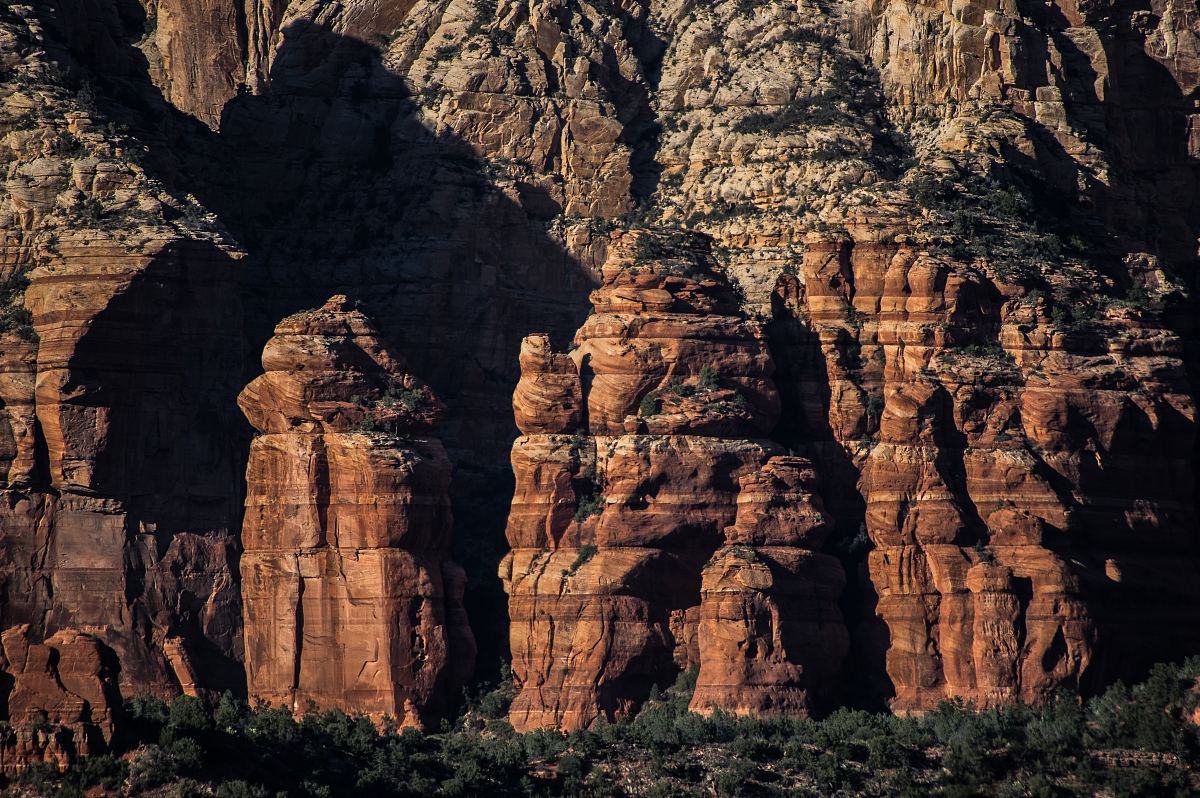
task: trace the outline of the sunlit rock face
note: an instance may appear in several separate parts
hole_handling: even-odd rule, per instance
[[[423,727],[453,700],[472,669],[475,648],[462,604],[465,576],[449,556],[451,521],[448,493],[452,469],[439,440],[425,436],[445,410],[429,388],[405,370],[402,359],[381,340],[369,320],[340,295],[319,309],[290,316],[278,325],[262,356],[265,373],[249,384],[238,399],[244,413],[260,433],[253,441],[247,472],[247,500],[241,565],[248,688],[251,696],[301,712],[311,705],[396,719],[401,725]]]
[[[654,684],[668,684],[680,668],[699,666],[700,680],[692,706],[701,711],[808,713],[811,691],[833,681],[848,645],[836,599],[845,579],[837,559],[816,553],[828,532],[807,461],[786,457],[777,444],[763,438],[779,417],[779,400],[772,381],[774,367],[761,326],[741,315],[725,277],[715,268],[704,237],[643,230],[618,237],[603,269],[604,283],[591,297],[595,312],[580,328],[570,354],[553,354],[543,336],[526,338],[514,408],[522,433],[511,453],[517,486],[506,534],[513,550],[500,568],[509,597],[514,674],[521,689],[509,715],[516,728],[583,728],[599,718],[615,719],[635,712]]]
[[[583,601],[580,641],[613,618],[638,617],[606,663],[614,680],[558,687],[521,661],[549,648],[515,626],[512,646],[529,712],[572,703],[577,717],[625,713],[682,667],[702,667],[696,709],[711,701],[740,712],[792,711],[836,693],[813,682],[840,655],[790,641],[837,638],[823,606],[837,579],[818,554],[853,549],[840,602],[854,648],[843,669],[877,704],[916,712],[953,697],[990,705],[1141,678],[1148,663],[1200,652],[1196,567],[1195,331],[1200,200],[1199,20],[1191,4],[869,0],[539,2],[454,0],[235,3],[218,0],[0,3],[0,630],[22,627],[34,647],[68,631],[95,637],[123,694],[244,691],[241,541],[251,435],[235,403],[278,319],[341,292],[354,296],[448,408],[438,432],[456,472],[450,489],[486,666],[508,655],[507,611],[495,573],[516,470],[511,571],[520,576],[543,547],[561,560],[512,598],[513,617],[548,618],[521,601]],[[410,468],[378,455],[377,434],[330,427],[322,457],[370,474],[370,492],[436,493],[446,465],[414,430]],[[602,267],[639,260],[619,231],[648,225],[708,233],[726,282],[647,259],[615,276]],[[825,527],[768,504],[754,523],[829,530],[826,543],[732,543],[746,499],[770,484],[825,513]],[[336,400],[266,385],[256,424]],[[355,529],[410,529],[432,541],[433,510],[382,511]],[[698,649],[710,620],[743,656],[725,667]],[[585,587],[591,570],[621,553],[631,575]],[[303,450],[261,443],[254,456],[277,471]],[[816,474],[797,481],[768,461],[795,451]],[[584,324],[576,354],[553,350]],[[589,290],[606,290],[587,323]],[[422,561],[395,573],[438,573]]]

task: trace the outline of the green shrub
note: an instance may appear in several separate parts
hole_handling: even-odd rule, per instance
[[[169,706],[167,717],[168,726],[175,730],[186,733],[196,733],[206,731],[211,727],[212,721],[211,713],[207,710],[203,701],[197,697],[182,695],[174,699]]]
[[[1200,674],[1200,657],[1193,657],[1180,666],[1157,665],[1146,681],[1131,689],[1119,683],[1089,703],[1086,739],[1089,745],[1187,754],[1200,751],[1200,730],[1186,720],[1195,709],[1199,698],[1193,687]]]
[[[149,745],[141,751],[131,762],[129,768],[129,784],[136,790],[148,790],[166,784],[176,777],[178,772],[174,758],[168,753],[156,745]]]
[[[860,522],[859,526],[854,535],[838,535],[834,537],[828,547],[830,552],[846,561],[856,561],[873,548],[873,544],[868,533],[866,524]]]
[[[440,63],[444,61],[449,60],[455,57],[459,51],[459,45],[453,44],[442,45],[436,48],[434,55],[434,61]]]
[[[713,782],[717,795],[722,796],[745,796],[754,794],[754,778],[758,775],[759,769],[753,762],[743,761],[734,761],[727,767],[714,775]]]
[[[595,545],[587,544],[579,548],[576,558],[568,569],[568,574],[574,574],[581,567],[588,562],[597,554],[598,550]]]
[[[26,265],[15,269],[0,281],[0,333],[11,332],[28,341],[37,342],[37,336],[32,323],[32,316],[23,304],[25,292],[30,283],[29,276],[30,266]]]
[[[508,710],[516,694],[511,668],[508,663],[501,663],[499,681],[494,688],[481,694],[476,704],[476,709],[479,714],[486,719],[499,720],[506,718]]]
[[[657,228],[653,231],[643,231],[638,237],[635,244],[635,262],[642,262],[659,261],[680,256],[690,252],[692,244],[692,235],[682,230],[675,230],[664,228]]]
[[[773,111],[753,112],[734,123],[733,132],[744,134],[762,134],[776,135],[791,131],[843,122],[847,120],[847,115],[838,105],[839,100],[844,96],[835,91],[821,91],[809,97],[797,97]]]
[[[641,417],[650,417],[659,414],[661,410],[661,399],[656,391],[652,391],[644,396],[641,400],[638,407],[638,415]]]
[[[416,412],[430,405],[430,398],[428,392],[421,388],[406,388],[400,383],[391,380],[384,390],[382,396],[377,400],[376,404],[381,407],[391,409],[399,407],[409,412]]]
[[[576,509],[573,517],[575,521],[581,523],[589,518],[602,512],[604,505],[604,500],[602,494],[596,493],[583,496],[578,499]]]
[[[989,362],[993,365],[1006,368],[1015,366],[1015,361],[1012,355],[997,341],[980,344],[973,344],[950,350],[954,354]]]
[[[480,699],[466,701],[464,720],[427,735],[341,712],[310,712],[298,720],[282,708],[250,707],[228,696],[214,704],[136,698],[127,704],[128,727],[121,748],[103,756],[81,759],[63,773],[52,767],[32,767],[9,783],[13,793],[72,796],[100,787],[112,793],[260,798],[280,795],[344,797],[538,796],[733,795],[1057,796],[1061,795],[1182,796],[1191,794],[1190,770],[1200,750],[1190,716],[1195,707],[1200,657],[1178,665],[1158,665],[1138,687],[1116,686],[1085,704],[1065,693],[1041,707],[1012,707],[981,712],[952,701],[918,718],[840,708],[822,719],[736,718],[720,711],[706,718],[687,710],[698,678],[695,668],[681,673],[667,690],[649,689],[649,697],[632,721],[598,722],[590,729],[566,735],[552,730],[518,734],[500,719],[514,691],[510,676],[502,676],[501,695],[488,710]],[[1094,754],[1108,749],[1169,754],[1137,765],[1107,767]],[[168,746],[154,745],[159,729],[175,736]],[[485,722],[465,721],[483,713]]]
[[[240,779],[220,783],[214,792],[215,798],[270,798],[270,792],[258,785],[252,785]]]
[[[80,157],[87,154],[87,150],[83,143],[77,136],[70,132],[64,130],[54,141],[51,146],[51,150],[53,154],[61,157],[70,158]]]
[[[754,563],[760,561],[757,553],[752,547],[741,545],[735,545],[730,548],[730,551],[734,556],[747,562]]]
[[[1039,192],[1025,184],[1031,181],[1012,176],[1005,184],[993,178],[974,175],[962,177],[936,176],[925,172],[907,184],[908,193],[917,205],[930,211],[934,221],[931,230],[944,238],[940,249],[956,259],[969,262],[980,258],[993,266],[998,277],[1009,282],[1030,284],[1042,281],[1044,272],[1060,267],[1069,260],[1082,260],[1087,254],[1085,245],[1076,236],[1065,240],[1057,231],[1059,225],[1057,210],[1046,201],[1038,201]]]
[[[979,539],[974,546],[974,550],[981,563],[991,565],[996,563],[996,559],[994,554],[990,547],[983,541]]]
[[[674,383],[665,388],[665,393],[685,398],[694,396],[697,392],[697,387],[693,385],[684,383]]]
[[[882,393],[869,393],[866,397],[864,404],[864,409],[867,417],[871,424],[877,423],[881,419],[885,406],[885,400]]]
[[[176,768],[179,772],[196,774],[202,771],[204,763],[204,752],[202,747],[195,739],[188,737],[182,737],[171,742],[169,750]]]

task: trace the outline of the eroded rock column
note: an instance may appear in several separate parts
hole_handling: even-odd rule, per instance
[[[448,493],[452,469],[439,440],[423,436],[440,419],[444,408],[428,387],[405,370],[402,359],[380,340],[373,325],[343,297],[335,297],[319,310],[299,313],[280,322],[262,354],[265,372],[242,391],[238,404],[260,434],[253,441],[248,468],[242,566],[247,671],[250,696],[303,711],[311,705],[397,719],[402,725],[419,727],[438,714],[472,671],[475,648],[462,605],[465,576],[448,554],[452,521]]]
[[[515,728],[584,728],[600,716],[610,720],[634,713],[654,685],[667,686],[681,669],[732,654],[738,658],[723,686],[700,698],[706,707],[763,709],[761,700],[743,698],[740,688],[757,684],[793,684],[782,672],[756,680],[756,654],[696,633],[704,613],[700,594],[710,571],[722,569],[726,529],[739,520],[738,495],[770,460],[781,468],[800,467],[765,437],[778,419],[779,403],[771,377],[774,368],[761,327],[741,316],[730,286],[714,267],[705,238],[664,231],[642,231],[618,237],[603,270],[603,285],[590,296],[596,310],[579,331],[570,355],[554,354],[544,336],[527,337],[521,355],[522,377],[513,402],[521,432],[511,454],[517,484],[506,535],[513,550],[500,567],[509,600],[514,675],[520,688],[510,716]],[[781,565],[780,587],[770,598],[806,614],[787,623],[778,657],[801,662],[826,641],[795,632],[813,621],[802,595],[825,596],[843,577],[801,564],[810,553],[792,546],[805,532],[760,533],[748,510],[744,520],[750,540],[781,549],[768,555]],[[713,610],[708,621],[722,641],[753,638],[764,630],[752,618]],[[846,639],[834,606],[817,624],[837,625],[836,642],[821,657],[841,661]],[[805,517],[805,531],[821,526],[820,518]],[[795,698],[786,709],[806,710],[805,701]]]
[[[1192,476],[1188,453],[1195,439],[1195,410],[1180,359],[1182,341],[1144,312],[1115,304],[1085,326],[1067,327],[1047,296],[962,268],[898,235],[889,243],[865,220],[846,235],[812,235],[798,275],[779,278],[773,344],[788,372],[777,377],[791,407],[800,410],[789,439],[814,436],[810,450],[825,479],[844,489],[825,495],[847,535],[860,516],[862,545],[871,547],[862,572],[865,611],[859,640],[864,672],[895,711],[926,711],[951,698],[986,706],[1047,700],[1060,688],[1093,692],[1119,676],[1133,680],[1148,663],[1195,650],[1196,584],[1183,576],[1194,570]],[[843,490],[858,478],[858,496]],[[1151,296],[1159,277],[1145,279]]]
[[[849,640],[838,602],[846,581],[840,560],[819,550],[832,531],[815,490],[816,474],[808,460],[793,456],[774,456],[759,470],[741,478],[736,522],[724,531],[725,545],[704,568],[697,640],[700,668],[691,708],[704,714],[718,708],[741,715],[804,714],[834,697],[830,694],[849,649]]]

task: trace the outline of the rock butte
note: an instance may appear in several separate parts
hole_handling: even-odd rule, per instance
[[[304,712],[310,706],[342,710],[420,728],[437,717],[472,672],[475,646],[462,604],[465,575],[448,555],[452,522],[448,492],[452,469],[439,440],[422,436],[443,416],[444,408],[426,385],[404,370],[403,362],[380,338],[374,326],[341,295],[319,308],[283,319],[263,351],[264,372],[239,395],[238,404],[259,433],[251,444],[241,564],[248,691],[251,697]]]

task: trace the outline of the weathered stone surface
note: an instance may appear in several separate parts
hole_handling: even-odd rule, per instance
[[[238,249],[199,210],[194,197],[166,188],[162,171],[144,164],[145,147],[101,111],[95,88],[65,76],[82,74],[76,56],[85,53],[104,74],[128,76],[138,62],[125,51],[119,18],[108,4],[64,4],[53,8],[40,4],[0,8],[3,67],[0,90],[0,420],[0,627],[28,624],[31,641],[49,640],[62,630],[85,629],[109,647],[121,665],[110,672],[127,693],[175,694],[188,681],[196,691],[242,689],[240,607],[235,577],[241,492],[236,483],[244,434],[231,400],[240,384],[243,317],[237,282]],[[157,166],[173,162],[165,147]]]
[[[695,705],[707,710],[805,712],[812,708],[805,691],[829,678],[846,654],[846,634],[835,601],[844,579],[838,560],[794,547],[819,548],[828,530],[812,489],[813,471],[804,461],[779,457],[778,445],[751,437],[768,431],[778,413],[771,358],[759,326],[736,314],[726,279],[713,267],[703,239],[643,231],[616,240],[603,270],[606,282],[591,295],[596,311],[578,333],[569,368],[560,358],[554,391],[533,391],[552,355],[523,358],[522,366],[538,370],[521,381],[514,402],[524,432],[511,453],[517,485],[506,534],[513,549],[499,571],[509,595],[510,641],[519,692],[509,716],[516,728],[582,728],[599,718],[627,717],[639,707],[652,685],[668,683],[680,667],[701,666]],[[745,571],[746,578],[767,574],[752,587],[730,588],[740,572],[721,545],[725,542],[758,542],[779,578],[773,584],[766,564]],[[567,435],[577,418],[554,414],[578,394],[587,410],[587,429]],[[772,684],[795,694],[771,703]],[[781,610],[792,618],[772,624],[768,616]]]
[[[838,558],[818,552],[831,530],[818,497],[814,496],[815,472],[804,458],[777,456],[741,479],[735,523],[725,529],[725,545],[704,568],[698,630],[699,673],[690,708],[703,713],[718,709],[736,714],[759,716],[777,714],[804,715],[836,698],[841,669],[849,650],[849,639],[838,604],[846,579]]]
[[[874,624],[861,628],[861,645],[881,662],[887,675],[880,688],[896,710],[928,710],[947,698],[963,698],[982,706],[1044,700],[1059,686],[1088,690],[1195,644],[1182,617],[1196,607],[1196,590],[1183,575],[1194,567],[1190,465],[1194,409],[1178,359],[1179,338],[1147,319],[1112,312],[1085,341],[1056,329],[1044,302],[995,294],[978,274],[960,274],[952,264],[897,243],[864,247],[836,238],[813,242],[797,280],[782,278],[777,295],[780,318],[799,308],[792,363],[808,365],[780,376],[786,395],[802,409],[804,424],[834,441],[819,461],[831,474],[840,455],[860,471],[864,532],[875,546],[865,564]],[[999,341],[964,346],[992,318]],[[1139,625],[1123,608],[1132,603],[1149,613]],[[1153,569],[1161,580],[1157,589],[1137,582]]]
[[[583,423],[582,391],[577,367],[569,355],[553,352],[549,335],[531,335],[523,340],[520,352],[521,377],[513,397],[513,407],[517,428],[525,435],[571,432],[581,428]]]
[[[174,106],[198,118],[210,127],[217,127],[225,104],[236,95],[239,86],[246,83],[246,37],[242,35],[231,36],[226,32],[241,31],[245,26],[245,8],[236,0],[145,0],[144,34],[137,44],[148,59],[150,76],[163,90],[164,97]]]
[[[0,771],[10,775],[35,763],[43,763],[64,769],[79,756],[103,754],[112,740],[122,709],[114,655],[97,638],[74,629],[61,630],[41,643],[31,640],[28,625],[18,625],[5,630],[0,639],[3,654],[0,664],[6,682],[4,700],[8,728],[0,744]]]
[[[396,719],[401,725],[421,727],[435,718],[472,672],[475,648],[462,604],[465,575],[448,557],[452,521],[449,503],[450,463],[439,440],[415,436],[430,429],[444,410],[430,389],[405,370],[402,359],[381,340],[373,325],[341,295],[319,309],[294,315],[281,322],[262,353],[265,372],[243,390],[238,403],[260,433],[253,441],[249,460],[241,568],[248,688],[251,696],[301,712],[311,705]]]
[[[35,641],[80,623],[116,652],[124,687],[164,694],[242,686],[236,557],[248,436],[231,399],[245,381],[241,352],[259,352],[278,318],[341,291],[357,295],[448,405],[441,436],[454,463],[458,523],[483,543],[499,537],[514,383],[520,432],[513,532],[537,546],[583,547],[572,516],[589,489],[590,441],[575,468],[563,434],[645,440],[615,448],[611,468],[649,469],[587,527],[609,546],[625,527],[646,550],[674,552],[670,503],[717,548],[739,492],[721,474],[752,478],[762,459],[732,444],[767,435],[813,459],[837,544],[874,545],[861,576],[869,618],[857,627],[855,668],[898,708],[923,708],[955,694],[984,703],[1036,699],[1057,684],[1093,689],[1117,677],[1137,679],[1148,662],[1200,651],[1195,592],[1195,256],[1200,227],[1199,19],[1188,2],[1021,4],[942,0],[514,2],[145,0],[139,4],[67,0],[0,6],[0,586],[0,627],[29,623]],[[539,329],[560,339],[578,330],[602,263],[638,262],[637,240],[608,230],[654,222],[706,231],[755,312],[775,311],[768,346],[776,374],[762,373],[768,340],[701,276],[620,269],[570,356],[522,339]],[[263,384],[264,424],[339,439],[366,414],[342,392],[364,387],[333,375],[325,385]],[[700,587],[690,562],[679,566],[697,586],[662,621],[675,667],[699,662]],[[759,571],[729,560],[713,594],[736,612],[738,573]],[[372,490],[406,490],[389,465],[347,454],[346,467],[380,469]],[[686,464],[712,457],[699,501],[683,499]],[[416,511],[407,497],[394,510],[354,510],[362,530]],[[809,520],[764,514],[742,528],[803,528]],[[474,579],[476,604],[502,608],[495,583]],[[661,487],[665,501],[640,509],[638,495]],[[949,194],[931,202],[930,179],[951,181]],[[279,444],[270,459],[302,453]]]
[[[604,284],[590,297],[596,311],[578,331],[572,356],[587,381],[587,425],[594,434],[617,434],[642,430],[655,434],[693,434],[726,437],[765,435],[772,430],[779,416],[779,401],[770,380],[774,367],[762,328],[741,317],[728,282],[713,271],[715,263],[702,240],[677,233],[642,233],[625,234],[613,243],[603,272]]]

